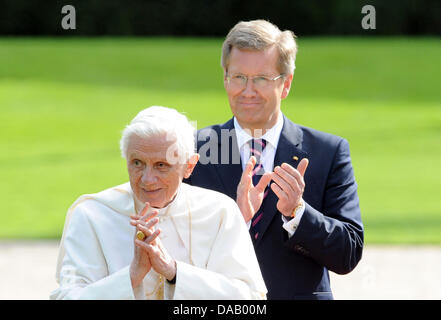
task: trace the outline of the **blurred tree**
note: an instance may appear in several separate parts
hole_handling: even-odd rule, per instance
[[[297,35],[365,35],[368,31],[361,29],[362,7],[367,4],[375,6],[377,17],[377,29],[369,30],[369,34],[396,35],[404,34],[417,35],[441,35],[441,0],[391,0],[387,1],[373,0],[368,1],[354,0],[321,0],[301,1],[273,0],[269,1],[259,0],[155,0],[102,0],[0,0],[0,35],[84,35],[88,36],[103,35],[133,35],[137,36],[152,35],[195,36],[224,36],[237,21],[261,18],[266,19],[276,24],[281,28],[294,30]],[[62,18],[61,9],[66,4],[75,6],[77,16],[77,30],[63,30],[60,23]]]

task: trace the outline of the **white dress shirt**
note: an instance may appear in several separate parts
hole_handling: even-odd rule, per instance
[[[263,135],[257,138],[265,139],[267,143],[261,154],[260,161],[261,162],[265,172],[272,172],[274,169],[274,160],[276,151],[283,125],[283,115],[280,113],[276,124]],[[238,147],[241,157],[242,169],[244,170],[247,163],[250,157],[250,146],[248,142],[253,138],[247,131],[242,128],[234,116],[234,125],[236,132]],[[304,205],[301,211],[296,214],[295,218],[288,221],[282,214],[281,217],[283,224],[283,228],[288,232],[289,238],[293,235],[299,223],[304,212]],[[251,219],[247,224],[249,229],[251,223]]]

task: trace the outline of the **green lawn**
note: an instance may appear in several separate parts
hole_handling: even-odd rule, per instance
[[[119,153],[119,140],[122,129],[140,109],[153,105],[166,105],[184,112],[201,127],[225,121],[231,116],[223,88],[220,58],[221,39],[139,39],[111,38],[89,39],[22,39],[0,38],[0,150],[0,238],[57,238],[61,235],[67,208],[80,194],[95,192],[128,180],[125,164]],[[441,169],[441,59],[441,40],[434,38],[300,38],[293,89],[282,107],[285,114],[296,122],[345,137],[350,143],[354,168],[357,180],[367,243],[441,243]]]

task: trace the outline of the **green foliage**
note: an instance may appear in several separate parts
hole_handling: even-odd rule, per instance
[[[199,128],[228,120],[231,116],[223,86],[220,58],[221,39],[125,39],[115,38],[87,39],[5,39],[0,39],[0,130],[0,238],[57,238],[61,236],[66,210],[80,194],[96,192],[128,180],[125,164],[119,153],[119,140],[122,129],[140,110],[151,105],[165,105],[186,113],[191,120],[197,121]],[[359,193],[367,243],[441,243],[441,215],[438,196],[441,185],[441,109],[439,83],[441,47],[439,39],[391,38],[370,39],[352,38],[300,38],[294,83],[290,96],[282,103],[283,112],[295,122],[345,137],[349,142]]]
[[[272,0],[271,2],[259,0],[217,0],[213,1],[201,0],[132,0],[128,2],[123,0],[71,0],[67,1],[53,0],[38,1],[20,0],[2,1],[0,13],[0,35],[93,36],[223,36],[239,21],[245,21],[255,19],[265,19],[274,23],[282,29],[292,30],[300,36],[313,35],[441,35],[441,7],[438,0],[350,0],[326,0],[300,1]],[[64,30],[61,26],[61,21],[68,13],[61,14],[62,8],[68,4],[74,6],[76,14],[76,30]],[[362,14],[362,8],[367,5],[374,6],[376,14],[376,29],[363,30],[361,20],[367,14]]]

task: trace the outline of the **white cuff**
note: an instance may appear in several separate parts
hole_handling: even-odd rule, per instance
[[[303,205],[300,210],[293,219],[289,220],[283,215],[281,215],[282,220],[284,223],[283,222],[283,227],[288,233],[289,238],[291,238],[295,232],[302,217],[306,207],[304,202],[303,201]]]

